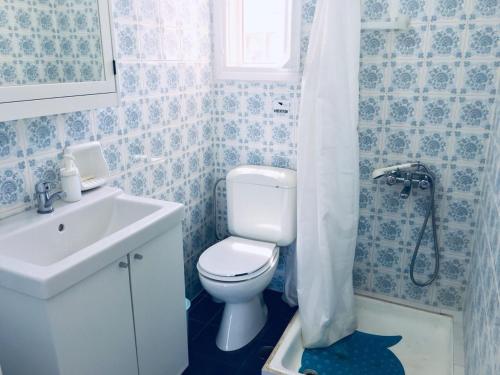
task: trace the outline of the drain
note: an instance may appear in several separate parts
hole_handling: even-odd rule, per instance
[[[303,371],[303,374],[306,375],[319,375],[317,371],[311,369],[307,369]]]

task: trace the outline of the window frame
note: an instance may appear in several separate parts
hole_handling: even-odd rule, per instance
[[[243,0],[215,0],[213,4],[214,8],[214,76],[216,80],[236,80],[259,81],[295,81],[299,79],[300,75],[299,70],[300,66],[301,36],[301,5],[299,0],[290,0],[291,6],[288,39],[289,37],[290,57],[283,67],[272,67],[244,66],[243,64],[238,66],[231,66],[227,64],[227,57],[226,50],[229,42],[227,36],[228,32],[227,27],[227,23],[228,1],[235,1],[240,4],[236,6],[242,7]],[[238,49],[240,54],[243,55],[243,49],[240,44],[236,43],[232,46]]]

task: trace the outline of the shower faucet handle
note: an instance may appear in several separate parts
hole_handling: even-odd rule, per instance
[[[419,180],[419,187],[423,190],[428,189],[430,186],[430,181],[426,178]]]
[[[398,182],[396,176],[393,174],[389,174],[388,176],[387,174],[386,181],[387,185],[391,185],[390,186],[394,185]]]

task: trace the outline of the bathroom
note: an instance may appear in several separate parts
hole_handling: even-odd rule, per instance
[[[500,2],[492,0],[0,0],[0,375],[158,374],[184,375],[319,374],[495,375],[500,373],[500,105]]]

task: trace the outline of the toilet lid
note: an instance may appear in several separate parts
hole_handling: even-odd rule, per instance
[[[210,274],[225,277],[236,277],[254,273],[268,264],[273,257],[276,247],[274,243],[263,242],[235,237],[230,237],[206,249],[199,258],[198,267]]]

